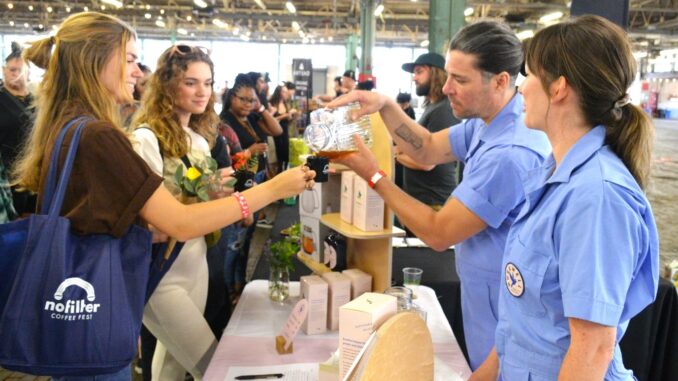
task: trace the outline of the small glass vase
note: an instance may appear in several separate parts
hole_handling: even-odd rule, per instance
[[[268,288],[270,300],[281,303],[285,301],[289,296],[289,270],[286,268],[270,267]]]

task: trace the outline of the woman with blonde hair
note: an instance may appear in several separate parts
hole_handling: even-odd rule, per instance
[[[40,192],[45,186],[50,157],[57,136],[67,123],[77,117],[85,115],[92,118],[83,130],[60,214],[70,220],[72,232],[85,235],[104,234],[120,238],[133,225],[151,224],[161,231],[182,241],[202,236],[234,222],[273,201],[296,194],[312,186],[314,173],[307,169],[299,168],[286,172],[266,183],[236,196],[193,205],[182,205],[162,184],[162,179],[134,151],[130,142],[120,126],[119,105],[131,102],[134,85],[141,74],[137,64],[136,34],[129,25],[114,17],[94,12],[86,12],[70,16],[62,24],[54,36],[39,40],[24,51],[25,58],[46,71],[39,92],[36,120],[27,144],[13,173],[16,184],[35,192]],[[123,369],[117,373],[77,379],[106,380],[130,380],[130,369]],[[60,166],[66,158],[64,147],[69,145],[74,132],[68,131],[59,158]]]
[[[207,52],[201,48],[184,45],[176,45],[167,49],[158,60],[157,69],[151,77],[142,104],[133,121],[135,142],[135,149],[157,175],[165,177],[165,187],[179,194],[174,177],[177,167],[206,162],[216,137],[216,126],[220,120],[214,109],[215,97],[213,91],[213,64]],[[209,273],[206,256],[207,250],[206,240],[201,236],[186,242],[177,259],[162,280],[147,303],[144,313],[144,324],[159,341],[155,349],[151,374],[153,380],[173,380],[182,381],[187,370],[196,380],[203,377],[208,362],[216,348],[217,340],[203,315],[207,298]]]

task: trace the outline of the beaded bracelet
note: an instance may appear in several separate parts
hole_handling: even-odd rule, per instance
[[[242,195],[238,192],[234,192],[233,195],[238,201],[243,219],[247,218],[250,214],[250,210],[247,202],[243,195]]]

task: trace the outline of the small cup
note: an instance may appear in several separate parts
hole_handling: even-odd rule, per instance
[[[412,290],[408,288],[400,286],[394,286],[385,290],[384,293],[385,294],[397,297],[397,302],[398,312],[407,311],[411,309],[412,303]]]
[[[408,288],[412,290],[413,296],[415,299],[417,294],[420,283],[421,285],[421,281],[423,270],[419,268],[411,267],[407,267],[403,269],[403,285]]]
[[[329,178],[329,159],[325,157],[313,156],[309,156],[307,159],[307,166],[316,173],[314,180],[317,183],[327,182]]]

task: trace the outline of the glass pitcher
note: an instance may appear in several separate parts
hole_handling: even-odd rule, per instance
[[[357,150],[352,138],[356,134],[361,137],[364,143],[369,147],[372,145],[372,138],[371,125],[369,116],[365,116],[361,117],[356,120],[351,120],[350,115],[352,110],[360,109],[359,103],[352,103],[334,110],[322,109],[311,112],[310,117],[310,123],[306,128],[304,134],[304,141],[311,151],[319,156],[323,156],[332,159],[353,151]]]

